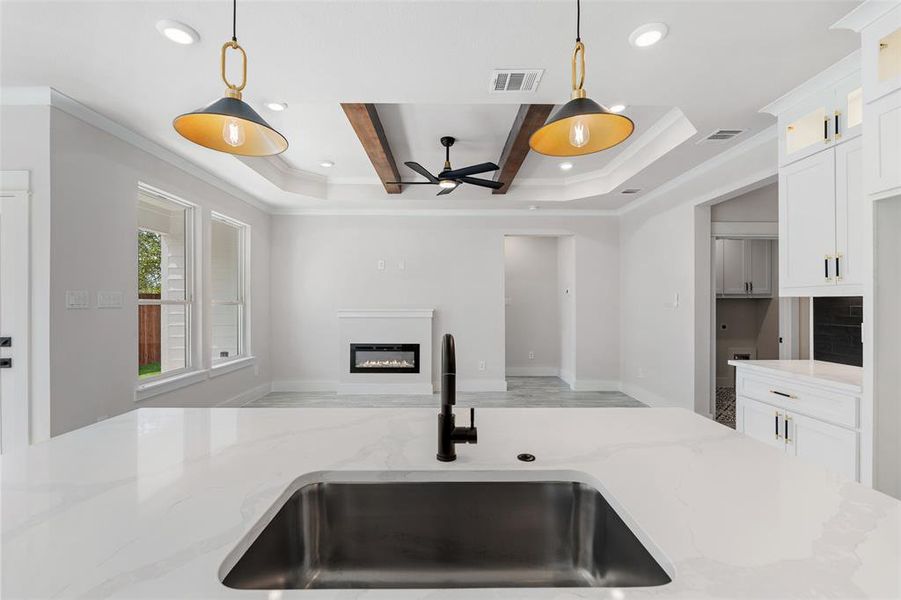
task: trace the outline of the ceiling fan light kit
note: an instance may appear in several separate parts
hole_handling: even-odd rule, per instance
[[[584,88],[585,74],[585,47],[580,38],[580,0],[577,0],[577,35],[571,63],[572,92],[570,101],[563,105],[557,113],[553,115],[547,123],[531,135],[529,142],[531,149],[541,154],[552,156],[566,157],[590,154],[610,148],[626,140],[634,132],[634,123],[626,116],[612,111],[588,98]]]
[[[257,112],[241,99],[247,80],[247,56],[243,48],[238,44],[235,31],[236,0],[233,0],[233,38],[222,46],[220,59],[221,65],[221,76],[226,85],[225,96],[205,107],[176,117],[173,122],[174,129],[185,138],[201,146],[226,153],[245,156],[269,156],[279,154],[287,149],[288,145],[287,139],[267,123]],[[242,79],[239,85],[229,82],[226,73],[226,59],[228,50],[239,51],[242,61]]]
[[[494,189],[499,189],[504,186],[502,182],[471,177],[473,175],[499,170],[499,166],[490,162],[482,163],[452,170],[450,162],[450,147],[455,143],[456,139],[449,136],[445,136],[439,139],[441,143],[445,148],[446,156],[443,169],[437,176],[434,175],[417,162],[407,160],[404,164],[424,177],[428,181],[402,182],[387,182],[388,184],[411,185],[436,185],[442,190],[436,195],[445,195],[452,192],[464,183],[472,185]]]

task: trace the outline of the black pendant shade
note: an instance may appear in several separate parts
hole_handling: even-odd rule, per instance
[[[629,137],[634,129],[634,122],[627,117],[610,111],[587,97],[572,99],[561,107],[542,128],[534,132],[530,139],[531,149],[539,153],[554,156],[575,156],[589,154],[610,148],[620,143]],[[586,142],[579,146],[573,145],[570,140],[571,128],[579,125],[584,126]]]
[[[610,111],[601,105],[588,98],[584,86],[586,70],[585,65],[585,45],[581,42],[580,26],[581,2],[576,0],[576,41],[571,61],[571,75],[572,85],[571,100],[562,106],[558,112],[552,116],[550,120],[530,136],[529,142],[531,149],[538,153],[551,156],[566,157],[585,155],[601,151],[615,146],[631,136],[634,130],[634,123],[627,117]]]
[[[244,156],[267,156],[281,153],[288,148],[288,140],[272,127],[254,110],[246,103],[237,98],[224,97],[205,107],[179,116],[173,122],[173,126],[179,134],[193,142],[211,149]]]
[[[276,155],[285,151],[288,146],[287,139],[272,127],[240,97],[247,83],[247,54],[238,43],[236,32],[236,0],[232,1],[232,38],[222,46],[220,54],[220,75],[226,86],[225,96],[205,107],[176,117],[172,125],[178,133],[190,141],[207,148],[231,154],[256,157]],[[231,83],[226,74],[226,55],[229,50],[240,54],[242,76],[240,84]]]

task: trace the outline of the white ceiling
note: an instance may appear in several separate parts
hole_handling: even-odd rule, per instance
[[[284,157],[292,167],[329,177],[329,190],[345,187],[368,191],[316,200],[280,190],[248,166],[231,157],[194,146],[173,132],[171,118],[220,97],[223,86],[218,78],[218,49],[230,36],[230,3],[224,1],[18,2],[5,0],[0,7],[0,82],[3,86],[48,85],[172,150],[276,207],[522,208],[526,186],[597,171],[625,147],[574,160],[575,168],[566,174],[558,169],[559,160],[530,154],[513,188],[505,197],[471,187],[436,200],[433,189],[418,185],[399,195],[387,195],[375,182],[374,171],[340,108],[339,102],[376,102],[403,178],[415,177],[402,161],[415,160],[436,171],[444,160],[438,137],[451,134],[459,139],[450,157],[456,166],[498,159],[519,103],[561,103],[569,98],[569,59],[574,35],[574,1],[537,1],[238,1],[238,38],[249,55],[249,83],[244,97],[292,143]],[[855,49],[857,34],[827,28],[859,3],[830,0],[774,1],[616,2],[584,0],[582,30],[588,58],[587,89],[591,97],[605,104],[624,103],[639,128],[634,138],[676,106],[697,129],[697,139],[717,128],[747,129],[732,145],[773,123],[773,118],[758,109]],[[608,194],[549,204],[556,208],[617,208],[636,197],[618,194],[622,187],[635,187],[647,192],[731,146],[698,144],[691,138]],[[541,84],[534,94],[490,94],[487,87],[492,68],[544,68]],[[179,47],[160,36],[153,25],[161,18],[181,20],[200,32],[201,44]],[[651,20],[669,24],[670,36],[654,47],[639,50],[628,45],[628,33]],[[288,111],[274,114],[261,106],[270,99],[289,103]],[[336,162],[331,170],[318,166],[323,159]]]

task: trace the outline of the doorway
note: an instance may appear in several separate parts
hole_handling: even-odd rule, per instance
[[[570,389],[574,380],[574,351],[575,343],[573,285],[574,266],[573,237],[569,235],[507,235],[504,240],[505,273],[505,370],[509,389]]]
[[[769,183],[728,199],[713,203],[710,209],[710,255],[711,259],[710,302],[710,345],[711,417],[723,425],[735,428],[735,367],[728,364],[730,360],[772,360],[797,357],[785,355],[784,342],[798,339],[798,322],[802,316],[796,301],[779,299],[778,246],[778,189],[776,183]]]
[[[0,176],[0,452],[5,453],[30,444],[29,363],[29,307],[30,289],[29,270],[30,262],[28,172],[3,172]]]

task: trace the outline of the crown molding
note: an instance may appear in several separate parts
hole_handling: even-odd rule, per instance
[[[272,216],[362,216],[407,217],[411,216],[424,217],[448,216],[455,217],[556,217],[613,217],[618,215],[616,210],[596,209],[541,209],[537,210],[519,209],[369,209],[347,209],[298,208],[294,209],[276,209],[271,211]]]
[[[635,201],[628,204],[615,212],[620,216],[633,211],[656,199],[666,195],[683,185],[691,181],[705,176],[715,169],[730,161],[767,143],[774,143],[777,138],[777,125],[772,125],[737,145],[719,154],[679,176],[668,181],[654,189]],[[774,176],[777,172],[777,165],[775,160],[772,168],[768,168],[747,178],[723,186],[700,198],[695,199],[694,204],[702,204],[725,195],[731,191]]]
[[[268,205],[244,191],[224,181],[219,177],[178,154],[150,140],[142,135],[99,113],[51,87],[7,87],[0,89],[0,105],[11,106],[47,106],[60,110],[121,140],[241,200],[264,213],[269,213],[271,209]]]
[[[283,191],[294,193],[313,199],[326,199],[329,181],[326,176],[298,169],[292,166],[280,155],[264,157],[249,157],[235,156],[235,158]]]
[[[901,1],[897,0],[867,0],[858,6],[845,16],[832,25],[828,28],[832,30],[841,29],[847,29],[856,32],[860,32],[869,25],[896,7],[901,6]]]
[[[761,108],[759,112],[767,113],[777,116],[812,95],[818,93],[860,70],[861,66],[861,53],[858,49],[809,79],[769,104]]]

